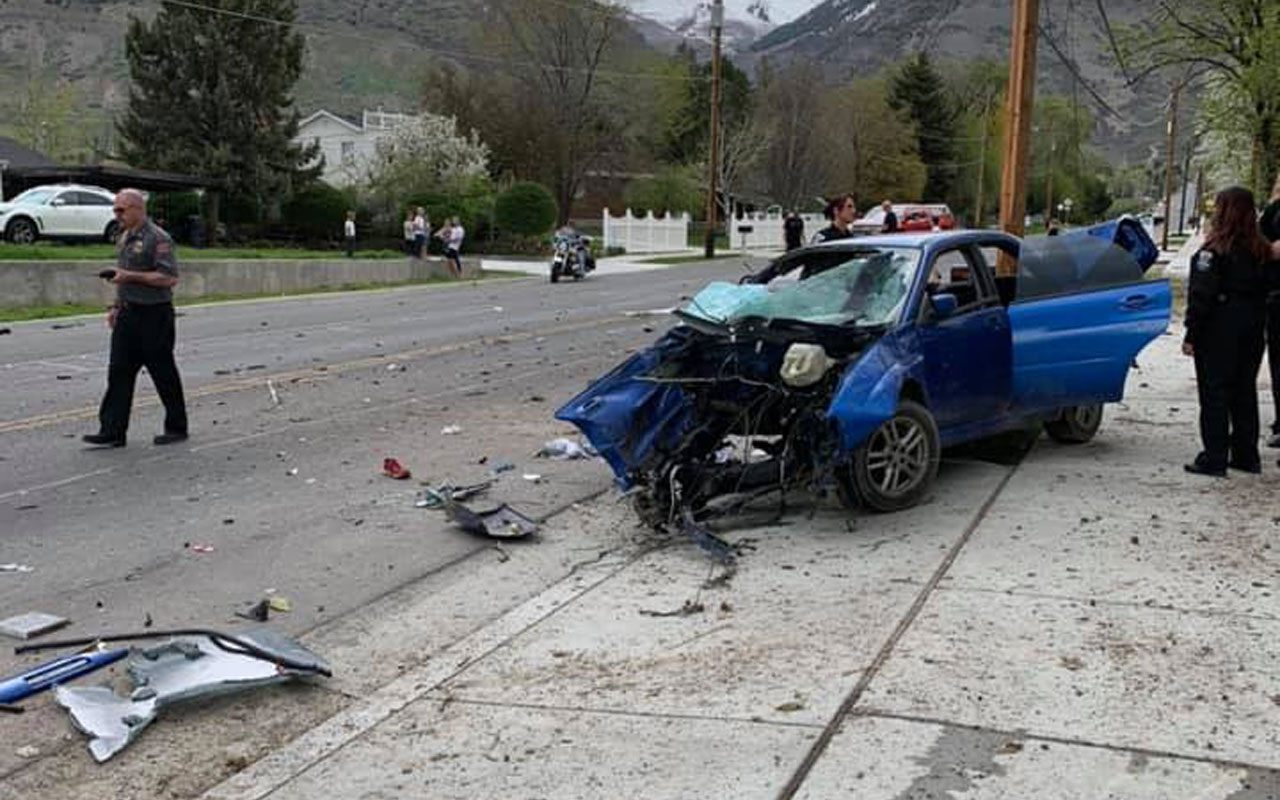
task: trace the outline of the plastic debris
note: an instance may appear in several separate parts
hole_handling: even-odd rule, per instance
[[[589,458],[587,451],[578,443],[566,438],[557,438],[543,444],[542,448],[536,453],[534,457],[547,458],[557,460],[573,460]]]
[[[28,573],[34,571],[34,568],[28,565],[15,563],[9,563],[5,564],[0,564],[0,573]]]
[[[441,435],[456,435],[462,432],[462,427],[457,425],[448,425],[441,429]]]
[[[213,545],[200,543],[193,543],[189,545],[189,549],[196,553],[202,554],[206,554],[215,552],[215,548]]]
[[[404,467],[394,458],[385,458],[383,464],[383,474],[388,477],[394,479],[401,480],[410,478],[411,474],[410,470]]]
[[[38,757],[40,753],[39,749],[30,745],[26,745],[15,749],[15,755],[22,758],[29,759]]]
[[[14,638],[24,640],[39,636],[67,625],[70,621],[65,618],[40,612],[30,612],[25,614],[15,616],[0,621],[0,634]]]
[[[76,727],[91,737],[89,748],[96,761],[104,762],[129,745],[156,717],[161,710],[176,703],[234,693],[310,675],[331,673],[326,662],[299,644],[269,629],[258,629],[235,637],[185,636],[156,647],[135,651],[128,661],[128,671],[136,688],[127,696],[118,695],[109,687],[56,687],[55,700],[68,710]],[[262,655],[237,648],[237,639],[255,647]]]
[[[414,505],[419,508],[442,508],[450,501],[463,501],[487,491],[492,485],[492,481],[487,481],[482,483],[465,486],[456,487],[446,483],[436,487],[424,487]]]
[[[272,380],[268,378],[267,385],[273,407],[277,407],[281,405],[282,401]]]
[[[522,476],[524,480],[533,483],[539,483],[543,480],[542,475],[533,473],[527,473]]]
[[[477,512],[450,500],[445,506],[445,510],[450,520],[466,531],[477,534],[499,539],[522,538],[538,531],[538,526],[536,522],[504,504],[492,510]]]
[[[109,665],[127,656],[129,651],[126,647],[109,650],[100,650],[63,657],[41,664],[19,675],[0,680],[0,703],[11,704],[29,697],[72,679],[85,675]]]
[[[267,598],[267,602],[270,609],[277,612],[288,613],[292,611],[292,606],[290,601],[284,596],[274,595]]]
[[[500,461],[492,467],[489,473],[491,477],[497,477],[503,473],[515,470],[515,465],[508,461]]]

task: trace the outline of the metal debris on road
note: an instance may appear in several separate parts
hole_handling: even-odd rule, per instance
[[[578,443],[566,438],[557,438],[544,443],[540,450],[536,453],[535,457],[559,460],[573,460],[590,458],[588,452]]]
[[[135,686],[128,696],[121,696],[108,687],[56,687],[55,700],[67,710],[77,728],[91,737],[89,748],[96,761],[106,761],[130,744],[166,707],[183,702],[244,691],[305,676],[332,674],[325,661],[299,644],[269,629],[259,629],[233,638],[223,634],[184,636],[155,647],[136,650],[129,660],[127,668]]]
[[[0,564],[0,573],[29,573],[35,570],[34,568],[28,565],[15,563],[8,563],[4,564]]]
[[[516,466],[512,463],[504,460],[499,462],[489,471],[489,475],[495,478],[503,473],[514,470]]]
[[[481,483],[465,486],[456,487],[449,484],[442,484],[436,487],[428,486],[424,488],[415,502],[415,506],[419,508],[444,508],[449,501],[461,502],[486,491],[492,486],[492,481],[486,481]]]
[[[30,612],[25,614],[14,616],[0,621],[0,634],[12,638],[26,640],[55,630],[69,624],[70,620],[54,615],[38,612]]]
[[[254,604],[245,611],[239,611],[235,612],[236,616],[250,621],[259,622],[265,622],[269,619],[270,605],[268,601],[264,599]]]
[[[533,483],[540,483],[543,479],[542,475],[538,474],[531,473],[527,473],[522,476],[524,480]]]
[[[492,510],[477,512],[450,500],[444,507],[449,519],[464,530],[477,534],[499,539],[522,538],[538,531],[538,526],[536,522],[504,504]]]
[[[282,402],[272,380],[268,378],[267,385],[272,403],[273,407],[279,407]]]

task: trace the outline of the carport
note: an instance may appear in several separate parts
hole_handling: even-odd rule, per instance
[[[219,181],[182,174],[142,170],[126,167],[103,165],[63,166],[38,165],[12,165],[4,170],[3,191],[5,196],[10,197],[33,186],[55,183],[74,183],[95,186],[115,191],[125,188],[134,188],[148,192],[177,192],[218,188]]]

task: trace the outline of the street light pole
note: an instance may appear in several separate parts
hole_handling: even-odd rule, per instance
[[[709,185],[707,201],[707,225],[704,241],[704,254],[706,258],[713,258],[715,254],[715,231],[717,215],[717,185],[719,152],[720,72],[721,37],[723,25],[723,0],[714,0],[711,10],[711,24],[713,41],[712,58],[709,164]]]

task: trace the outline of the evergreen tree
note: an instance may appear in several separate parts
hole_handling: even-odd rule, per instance
[[[128,109],[120,127],[125,158],[136,167],[191,174],[217,180],[228,195],[253,201],[259,208],[286,198],[292,189],[315,179],[321,166],[305,166],[318,158],[319,145],[299,146],[292,141],[300,121],[290,92],[301,74],[305,39],[291,29],[297,13],[296,0],[207,0],[209,9],[164,3],[151,23],[132,17],[125,41],[132,82]],[[219,216],[218,191],[206,194],[206,222],[213,242]]]
[[[676,164],[690,163],[700,157],[708,146],[711,108],[711,81],[712,65],[709,61],[703,64],[688,63],[688,81],[680,85],[683,96],[678,109],[667,121],[663,145],[663,156],[666,161]],[[753,94],[749,77],[729,59],[722,57],[720,79],[720,120],[723,127],[730,130],[738,129],[750,116],[753,103]]]
[[[894,110],[905,111],[914,124],[920,158],[926,166],[928,175],[922,200],[934,202],[946,201],[956,177],[955,111],[947,93],[943,78],[932,64],[927,54],[918,52],[908,59],[893,77],[889,94],[889,104]]]

